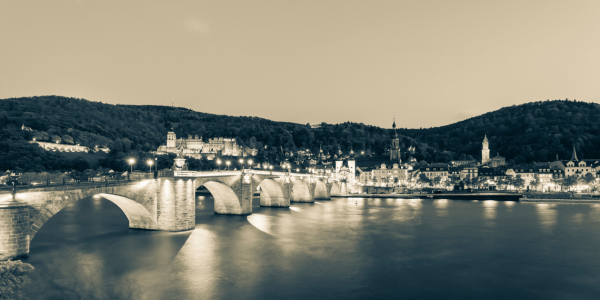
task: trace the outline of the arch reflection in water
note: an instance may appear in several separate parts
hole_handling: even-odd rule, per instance
[[[273,219],[275,219],[275,217],[262,214],[258,213],[253,213],[252,215],[248,215],[247,218],[248,222],[253,226],[263,232],[268,234],[272,236],[275,236],[273,232]]]
[[[203,299],[214,299],[217,292],[214,288],[214,281],[221,277],[221,272],[218,267],[222,257],[219,252],[218,237],[215,232],[199,227],[197,227],[192,233],[171,264],[170,285],[167,292],[177,291],[179,299],[194,299],[201,295]],[[149,295],[151,299],[168,299],[171,295],[153,298],[157,295]]]

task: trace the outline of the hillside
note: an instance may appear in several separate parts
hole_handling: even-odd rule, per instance
[[[570,159],[572,147],[576,147],[579,158],[600,158],[600,104],[562,100],[534,102],[507,107],[453,124],[445,126],[409,132],[408,135],[417,138],[420,142],[425,143],[435,149],[445,149],[453,152],[470,154],[480,158],[481,143],[482,138],[486,133],[490,142],[491,154],[499,153],[515,163],[522,163],[536,161],[548,161],[555,160],[557,155],[561,159]]]
[[[120,153],[153,151],[165,140],[167,132],[172,127],[178,136],[197,135],[207,138],[220,136],[237,138],[242,145],[260,149],[258,160],[267,160],[274,163],[284,158],[280,150],[307,149],[317,152],[321,144],[324,151],[333,154],[351,151],[365,151],[374,155],[385,154],[391,134],[391,130],[357,123],[323,124],[318,128],[312,128],[308,125],[272,121],[254,117],[236,117],[203,113],[183,108],[162,106],[114,105],[56,96],[0,99],[0,169],[12,169],[18,167],[25,170],[33,168],[31,163],[34,159],[46,169],[59,169],[68,168],[68,164],[58,163],[54,153],[43,153],[34,145],[26,144],[33,138],[44,141],[59,141],[63,143],[79,143],[86,146],[104,145],[114,150],[113,155]],[[426,129],[399,129],[404,160],[412,155],[419,160],[434,161],[446,161],[472,156],[479,159],[482,137],[487,133],[492,154],[498,152],[511,162],[518,163],[553,160],[558,153],[560,158],[569,158],[572,145],[576,145],[579,156],[585,158],[600,158],[600,105],[581,102],[559,100],[529,103],[505,108],[450,125]],[[21,130],[22,124],[33,131]]]

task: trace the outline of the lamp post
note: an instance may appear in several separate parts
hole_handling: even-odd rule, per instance
[[[154,161],[150,159],[147,160],[147,164],[149,167],[149,173],[151,173],[152,166],[154,163]]]
[[[221,160],[219,159],[217,159],[217,162],[216,162],[218,166],[218,170],[220,171]]]
[[[250,170],[252,168],[253,160],[251,159],[250,158],[247,162],[249,166]]]
[[[127,177],[129,181],[130,178],[130,175],[133,171],[133,164],[135,164],[135,159],[131,158],[128,159],[128,164],[129,162],[131,169],[130,167],[130,172]]]
[[[239,159],[239,161],[238,161],[241,167],[242,170],[244,166],[244,160],[243,159]]]
[[[231,163],[230,161],[226,161],[227,168],[229,171],[229,167]]]

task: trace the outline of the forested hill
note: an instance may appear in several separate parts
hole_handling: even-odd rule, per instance
[[[565,100],[555,100],[553,101],[540,101],[507,107],[453,124],[435,128],[409,131],[408,135],[429,146],[434,149],[454,151],[453,155],[464,153],[480,158],[482,138],[486,133],[490,143],[491,157],[498,153],[514,163],[521,163],[537,161],[554,161],[558,155],[559,159],[569,159],[574,145],[579,159],[600,159],[600,104]]]
[[[255,117],[236,117],[203,113],[177,107],[138,105],[113,105],[79,99],[54,96],[0,99],[0,169],[5,167],[2,161],[19,154],[14,152],[33,138],[43,141],[59,141],[63,143],[79,143],[86,146],[104,145],[122,154],[132,150],[151,151],[165,143],[167,131],[173,127],[179,138],[189,135],[200,135],[206,140],[211,137],[236,137],[242,145],[259,149],[261,159],[281,160],[281,150],[310,149],[315,152],[322,146],[324,151],[332,154],[362,151],[376,155],[384,154],[389,146],[391,130],[357,123],[329,124],[322,123],[317,129],[305,124],[277,122]],[[470,155],[479,159],[483,135],[488,134],[492,156],[497,152],[516,163],[553,160],[557,154],[562,158],[568,158],[575,143],[580,158],[600,158],[600,105],[566,100],[538,102],[508,107],[447,126],[425,129],[399,129],[404,160],[412,155],[419,160],[434,161],[445,161],[464,158]],[[401,124],[401,116],[397,121]],[[51,166],[45,168],[61,168]],[[429,117],[424,113],[423,118]]]

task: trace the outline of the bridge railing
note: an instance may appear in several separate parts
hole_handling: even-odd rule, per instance
[[[324,178],[330,178],[325,175],[318,175],[307,173],[291,173],[285,172],[273,171],[250,169],[242,169],[244,170],[231,171],[227,170],[227,171],[222,170],[216,171],[192,171],[188,170],[170,171],[160,171],[159,176],[162,177],[199,177],[232,176],[239,175],[243,173],[249,174],[248,173],[260,175],[285,176],[301,177]]]
[[[13,193],[13,191],[18,193],[36,191],[49,191],[70,190],[74,190],[83,188],[87,188],[107,186],[119,186],[131,184],[132,182],[136,182],[146,180],[152,178],[143,178],[139,178],[130,180],[125,179],[123,180],[93,181],[69,182],[65,184],[37,185],[17,185],[16,188],[11,185],[4,186],[0,187],[0,195]]]

